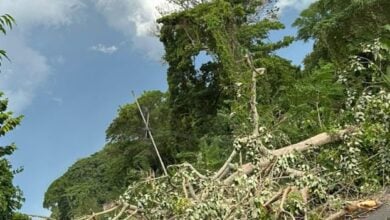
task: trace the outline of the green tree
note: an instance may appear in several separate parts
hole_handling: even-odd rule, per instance
[[[239,132],[244,133],[246,128],[242,126],[242,120],[248,117],[247,111],[248,96],[237,97],[237,93],[241,91],[243,95],[249,88],[251,74],[254,69],[260,67],[269,67],[262,59],[272,56],[272,52],[287,45],[292,41],[292,37],[286,37],[281,41],[273,43],[266,43],[268,31],[280,29],[284,27],[280,22],[270,19],[258,19],[259,13],[262,9],[262,5],[259,1],[229,0],[217,0],[213,1],[173,1],[181,6],[183,10],[163,17],[157,21],[162,25],[159,38],[165,47],[165,59],[169,66],[167,76],[169,88],[170,130],[174,131],[171,135],[172,139],[171,143],[178,151],[197,152],[199,141],[204,135],[212,133],[223,135]],[[206,56],[204,54],[208,55],[212,60],[203,64],[197,69],[195,61],[198,57]],[[217,114],[228,114],[232,112],[236,112],[234,120],[221,120],[228,123],[222,123]],[[195,157],[191,154],[183,160],[190,160]],[[239,89],[236,83],[242,84]],[[247,63],[249,58],[253,63]]]
[[[320,64],[320,60],[330,61],[339,66],[345,64],[350,55],[356,55],[360,50],[360,44],[370,41],[383,35],[384,30],[383,26],[390,23],[390,2],[386,0],[347,0],[343,1],[329,0],[319,0],[314,3],[308,8],[302,12],[299,18],[295,21],[294,25],[299,28],[298,38],[306,41],[310,39],[314,39],[314,51],[307,56],[304,62],[306,68],[310,69]]]
[[[102,209],[103,205],[112,201],[124,191],[130,183],[137,181],[152,169],[156,172],[160,172],[161,168],[150,140],[147,134],[138,109],[135,103],[132,103],[121,106],[118,111],[118,115],[112,122],[107,129],[106,134],[107,143],[104,149],[86,158],[80,160],[70,167],[66,173],[52,183],[45,193],[44,206],[52,211],[52,216],[62,220],[72,219],[78,216],[88,214],[92,211],[96,212]],[[167,141],[168,132],[167,127],[168,122],[166,94],[159,91],[147,91],[138,100],[143,110],[149,121],[149,125],[165,163],[169,164],[174,160]]]
[[[12,28],[12,27],[15,22],[15,21],[12,16],[9,15],[9,14],[5,14],[0,16],[0,32],[4,34],[8,33],[7,32],[7,28],[13,29]],[[7,58],[8,59],[7,55],[5,50],[0,49],[0,67],[3,59],[3,58]]]
[[[13,153],[16,148],[17,147],[13,144],[6,146],[0,146],[0,220],[7,220],[11,219],[15,211],[20,208],[23,201],[22,193],[20,189],[13,185],[13,180],[14,174],[20,172],[20,170],[13,170],[11,165],[7,157]],[[12,112],[7,111],[8,100],[3,98],[3,93],[0,92],[0,138],[12,130],[18,125],[22,119],[22,116],[17,117],[13,117]],[[8,14],[0,16],[0,31],[5,35],[7,28],[12,28],[12,24],[14,23],[14,19],[9,15]],[[8,58],[4,50],[0,50],[0,65],[3,58]]]
[[[12,220],[30,220],[33,219],[29,216],[25,214],[19,213],[18,212],[13,215]]]

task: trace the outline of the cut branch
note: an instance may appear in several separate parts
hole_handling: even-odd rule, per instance
[[[198,171],[190,164],[186,162],[185,163],[176,165],[171,165],[167,167],[187,167],[191,169],[189,170],[191,170],[200,178],[204,179],[208,178],[208,177],[202,174]]]
[[[230,170],[232,170],[234,167],[234,165],[230,163],[226,169],[224,171],[218,178],[220,181],[222,179],[229,174]]]
[[[248,174],[252,173],[255,168],[255,167],[252,163],[248,163],[241,166],[241,170],[235,172],[228,177],[222,182],[227,185],[228,185],[232,183],[236,177],[240,175],[241,174]],[[268,165],[268,160],[267,163]]]
[[[118,220],[123,214],[130,205],[126,203],[127,204],[124,204],[121,210],[112,220]]]
[[[284,205],[289,193],[291,192],[292,188],[291,186],[287,187],[283,192],[283,193],[280,205],[280,209],[278,215],[279,217],[281,213],[284,212],[285,212]]]
[[[304,205],[304,220],[308,220],[307,209],[308,202],[309,198],[309,188],[307,187],[303,187],[305,188],[301,189],[301,194],[303,199]]]
[[[191,197],[196,200],[198,200],[198,198],[192,185],[190,181],[187,181],[187,183]]]
[[[355,128],[352,127],[345,129],[336,132],[332,134],[324,132],[301,142],[281,148],[276,150],[270,151],[270,154],[278,157],[295,152],[301,152],[320,146],[331,143],[336,142],[342,139],[344,135],[353,132]],[[232,174],[224,180],[224,184],[231,184],[234,180],[240,173],[248,175],[248,174],[252,173],[255,167],[251,162],[246,164],[242,165],[240,170]],[[261,167],[265,167],[272,161],[268,158],[264,158],[257,166]]]
[[[376,209],[382,205],[382,203],[378,201],[374,200],[367,200],[363,201],[351,201],[347,203],[343,209],[333,214],[326,218],[326,220],[335,220],[340,219],[346,215],[348,214],[352,214],[357,212],[366,211],[371,211]]]
[[[56,220],[53,218],[44,216],[29,214],[26,215],[33,218],[38,218],[48,220]]]
[[[222,175],[228,167],[231,162],[234,158],[236,156],[237,152],[238,151],[234,150],[233,151],[222,167],[218,170],[213,177],[213,179],[219,179],[223,177]]]
[[[305,172],[298,170],[290,168],[288,168],[287,167],[286,172],[293,177],[301,177],[305,175]]]
[[[115,206],[109,209],[102,211],[103,212],[93,213],[93,214],[89,216],[85,216],[77,219],[78,220],[82,220],[86,219],[89,220],[101,215],[107,214],[119,208],[120,206],[121,205],[116,205],[118,206]],[[28,216],[35,217],[39,217],[37,216],[30,215]],[[48,218],[46,219],[50,219],[52,218]]]
[[[273,196],[270,200],[265,203],[264,207],[268,208],[270,205],[279,200],[279,199],[283,194],[283,189],[280,189],[278,193]]]
[[[340,211],[331,215],[324,220],[334,220],[341,219],[343,217],[347,214],[347,211],[345,210],[340,210]]]
[[[183,177],[182,184],[183,192],[185,196],[185,198],[189,199],[188,198],[189,196],[188,195],[186,183],[187,182],[185,177]]]
[[[342,130],[335,132],[337,133],[332,134],[325,132],[317,135],[301,142],[279,149],[272,151],[272,154],[276,156],[280,156],[288,154],[295,152],[300,152],[305,151],[312,148],[335,142],[341,140],[344,135],[353,131],[353,128],[348,128],[343,130]]]
[[[134,211],[127,216],[124,220],[128,220],[136,214],[137,214],[138,210],[136,210]]]

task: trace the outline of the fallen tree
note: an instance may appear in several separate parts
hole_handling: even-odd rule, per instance
[[[269,152],[271,157],[279,157],[293,153],[300,152],[312,149],[321,146],[339,141],[346,135],[352,132],[355,130],[351,127],[331,133],[326,132],[322,133],[300,142],[295,144],[291,145],[275,150]],[[253,172],[256,167],[253,163],[249,163],[242,165],[240,171],[232,174],[224,180],[224,184],[231,184],[232,182],[238,175],[243,174],[247,175]],[[260,161],[259,167],[264,167],[268,165],[272,160],[268,158],[265,158]],[[236,155],[235,150],[231,155]]]
[[[195,164],[186,163],[167,166],[165,175],[157,178],[149,177],[145,180],[132,184],[116,202],[118,206],[111,214],[106,212],[89,215],[86,219],[109,215],[115,219],[333,219],[342,218],[348,215],[353,216],[368,209],[362,208],[364,203],[372,211],[380,205],[379,201],[366,199],[390,183],[390,170],[388,166],[390,155],[390,104],[390,94],[386,78],[381,78],[386,70],[382,61],[388,58],[388,49],[381,47],[378,40],[364,47],[364,52],[383,60],[375,60],[370,63],[364,63],[355,56],[351,58],[351,63],[346,70],[337,73],[347,93],[345,103],[339,113],[341,120],[322,130],[323,132],[291,145],[272,147],[263,141],[266,132],[260,131],[260,125],[256,92],[258,79],[266,74],[265,68],[257,68],[251,57],[255,52],[241,56],[236,48],[242,48],[235,44],[230,48],[230,42],[222,41],[228,39],[235,43],[229,36],[224,27],[220,30],[218,25],[212,27],[218,30],[200,39],[194,39],[200,35],[198,25],[203,24],[199,17],[204,16],[205,7],[190,13],[202,13],[194,20],[186,20],[194,14],[185,14],[183,22],[177,14],[166,20],[168,26],[163,33],[170,47],[176,47],[175,41],[178,34],[177,29],[183,28],[182,40],[190,40],[192,46],[197,48],[183,47],[186,59],[191,60],[200,49],[211,50],[202,44],[216,36],[227,46],[209,44],[222,56],[227,50],[231,56],[221,57],[221,62],[231,68],[223,72],[228,79],[225,86],[232,84],[229,77],[243,68],[245,73],[253,74],[240,76],[251,88],[244,90],[251,94],[237,103],[250,108],[243,116],[250,115],[251,131],[242,132],[234,138],[231,154],[218,170],[198,170]],[[173,50],[171,64],[171,77],[177,74],[183,74],[181,67],[183,55]],[[355,80],[354,75],[363,75],[368,82],[362,82],[351,90],[349,82]],[[317,108],[319,125],[322,129],[321,117]],[[187,25],[191,22],[195,23],[193,30]],[[174,85],[180,87],[181,83],[174,81]],[[219,10],[211,11],[219,15]],[[219,23],[213,20],[212,25]]]
[[[368,97],[363,95],[359,103],[364,106],[355,110],[365,111],[365,118],[343,129],[321,133],[300,142],[273,150],[269,149],[262,143],[255,100],[257,90],[252,90],[251,106],[253,129],[251,135],[237,137],[233,144],[234,149],[221,168],[213,172],[202,173],[188,163],[167,166],[168,175],[149,179],[130,186],[117,202],[118,206],[106,211],[81,218],[83,220],[104,216],[115,210],[121,210],[113,215],[113,219],[202,219],[210,218],[223,219],[301,219],[324,218],[331,220],[342,218],[347,215],[353,216],[360,213],[374,210],[382,204],[376,200],[364,200],[364,193],[359,194],[356,187],[357,182],[348,183],[344,181],[354,181],[359,180],[359,172],[353,172],[363,168],[359,166],[365,163],[380,167],[386,166],[386,162],[378,160],[381,152],[388,151],[388,138],[384,134],[388,134],[388,130],[384,130],[379,135],[384,138],[385,143],[369,156],[365,156],[365,161],[346,160],[342,159],[364,149],[359,141],[367,131],[368,123],[372,124],[371,120],[380,121],[375,126],[383,125],[387,129],[389,122],[388,118],[390,98],[389,92],[380,91],[376,94]],[[312,153],[317,153],[338,148],[340,152],[348,152],[342,158],[336,169],[330,170],[318,166],[310,167],[310,161],[295,159],[300,156]],[[236,157],[242,153],[251,160],[243,165]],[[362,199],[352,202],[345,202],[352,195],[359,195]],[[388,173],[383,173],[384,180],[382,184],[386,186],[389,178]],[[253,71],[252,86],[256,86],[255,82],[257,71]],[[379,108],[379,114],[375,113],[372,104]],[[341,177],[343,169],[351,173]],[[382,105],[377,103],[388,103]],[[364,183],[359,186],[364,187]],[[285,162],[290,160],[294,162]],[[328,183],[333,180],[332,184]]]
[[[342,140],[342,137],[355,130],[351,128],[340,130],[331,134],[327,133],[322,133],[301,142],[275,150],[269,152],[272,157],[279,157],[296,152],[300,152],[324,145]],[[215,181],[221,187],[230,187],[236,179],[243,175],[249,175],[257,168],[264,168],[274,161],[273,159],[263,159],[257,166],[252,163],[243,164],[239,169],[239,171],[232,173],[225,179],[221,183],[218,178],[229,166],[225,165],[212,175],[208,176],[201,174],[192,165],[188,164],[174,165],[177,167],[181,167],[184,169],[189,168],[190,172],[194,174],[197,178],[209,181]],[[104,211],[80,218],[77,220],[91,220],[97,218],[95,217],[103,216],[116,210],[121,209],[115,216],[113,219],[119,219],[123,215],[131,213],[130,217],[136,216],[140,218],[143,212],[137,206],[131,205],[124,201],[118,200],[116,206]],[[191,183],[188,182],[188,179],[192,179],[193,177],[186,176],[188,177],[183,177],[182,189],[186,199],[193,199],[195,203],[199,197],[205,199],[204,193],[208,193],[198,189],[196,193]],[[287,187],[287,188],[278,192],[268,201],[264,205],[264,207],[270,207],[271,204],[281,199],[281,207],[282,207],[289,193],[293,191],[291,187]],[[301,177],[305,174],[301,171],[289,169],[288,172],[295,176]],[[238,153],[235,149],[225,164],[229,164]],[[159,181],[158,179],[153,179],[149,181],[155,183]],[[191,193],[191,198],[188,193],[187,188]],[[340,212],[337,216],[342,215]],[[298,191],[295,187],[294,191]],[[348,212],[343,211],[344,214]],[[330,219],[334,219],[332,216]]]
[[[322,133],[295,144],[291,145],[275,150],[269,151],[268,155],[255,164],[251,163],[244,164],[235,172],[226,171],[229,166],[227,162],[217,171],[211,174],[207,175],[202,174],[189,164],[181,164],[167,167],[169,169],[175,167],[180,168],[174,175],[169,177],[152,179],[143,183],[156,187],[157,184],[164,184],[165,180],[173,181],[180,176],[181,182],[181,186],[178,185],[170,190],[181,191],[183,201],[189,204],[185,204],[187,209],[193,205],[200,204],[212,198],[211,188],[216,191],[220,191],[224,200],[229,202],[233,209],[223,213],[223,219],[230,219],[239,217],[233,208],[242,205],[249,201],[265,187],[264,182],[256,182],[256,186],[247,191],[245,195],[240,196],[241,200],[234,203],[228,199],[232,195],[230,190],[234,192],[238,189],[240,189],[239,182],[241,178],[248,179],[252,178],[256,179],[260,177],[265,181],[273,176],[261,176],[271,163],[275,163],[279,158],[289,154],[302,152],[340,141],[356,129],[352,127],[345,129],[330,133]],[[270,213],[275,212],[276,219],[284,216],[291,219],[300,218],[308,219],[307,211],[307,207],[298,216],[284,208],[291,198],[290,194],[299,194],[302,200],[303,204],[307,204],[310,196],[309,188],[305,187],[300,189],[296,186],[288,185],[275,193],[271,190],[269,199],[263,202],[262,207]],[[154,213],[153,209],[145,210],[138,206],[130,205],[126,202],[126,193],[122,199],[117,201],[118,205],[108,210],[78,219],[81,220],[94,219],[98,217],[114,211],[120,209],[113,219],[129,219],[133,218],[142,219],[148,219],[149,216]],[[327,219],[331,220],[340,218],[347,214],[352,214],[360,210],[374,210],[381,205],[376,201],[374,205],[367,202],[351,202],[340,211],[330,215]],[[291,179],[298,179],[304,177],[308,173],[290,168],[288,168],[284,171]],[[160,216],[169,216],[172,220],[181,217],[169,212]],[[238,153],[235,149],[227,161],[229,164]],[[206,182],[212,186],[202,188],[198,181]],[[230,173],[227,178],[220,180],[224,173]],[[240,138],[240,141],[244,140],[250,140],[254,137]],[[256,169],[261,171],[250,176]],[[159,202],[155,202],[156,206],[161,205]],[[129,191],[134,190],[130,186]],[[279,204],[276,206],[272,205],[275,203]],[[199,219],[204,218],[199,215]]]

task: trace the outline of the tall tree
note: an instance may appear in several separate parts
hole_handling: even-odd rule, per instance
[[[390,1],[386,0],[346,0],[342,1],[332,0],[319,0],[314,3],[308,8],[304,10],[294,24],[299,29],[298,38],[306,41],[310,39],[314,39],[314,51],[306,57],[304,62],[307,69],[312,69],[320,64],[320,60],[330,61],[339,66],[345,64],[350,55],[355,55],[359,52],[361,43],[367,42],[378,37],[383,36],[384,26],[390,23]]]
[[[197,151],[200,137],[211,133],[230,134],[234,131],[245,132],[240,120],[248,117],[246,109],[240,109],[246,106],[249,100],[246,96],[236,97],[240,91],[244,93],[249,89],[251,73],[260,67],[266,67],[263,59],[271,56],[273,51],[288,45],[293,40],[289,36],[279,42],[273,43],[265,43],[269,31],[283,28],[283,24],[271,19],[259,19],[263,10],[263,1],[230,0],[200,1],[189,1],[173,1],[182,7],[182,11],[172,13],[158,20],[161,25],[160,38],[165,47],[165,59],[169,65],[168,72],[170,119],[171,131],[181,131],[172,133],[172,143],[178,150]],[[221,126],[221,120],[217,120],[218,113],[230,113],[235,112],[235,119],[228,123]],[[211,59],[197,68],[196,58],[204,59],[206,53]]]

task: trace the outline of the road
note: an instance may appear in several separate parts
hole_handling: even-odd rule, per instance
[[[362,219],[367,220],[390,220],[390,204],[388,203],[383,205],[382,206],[382,207],[375,211],[369,214],[369,216],[365,218]]]

